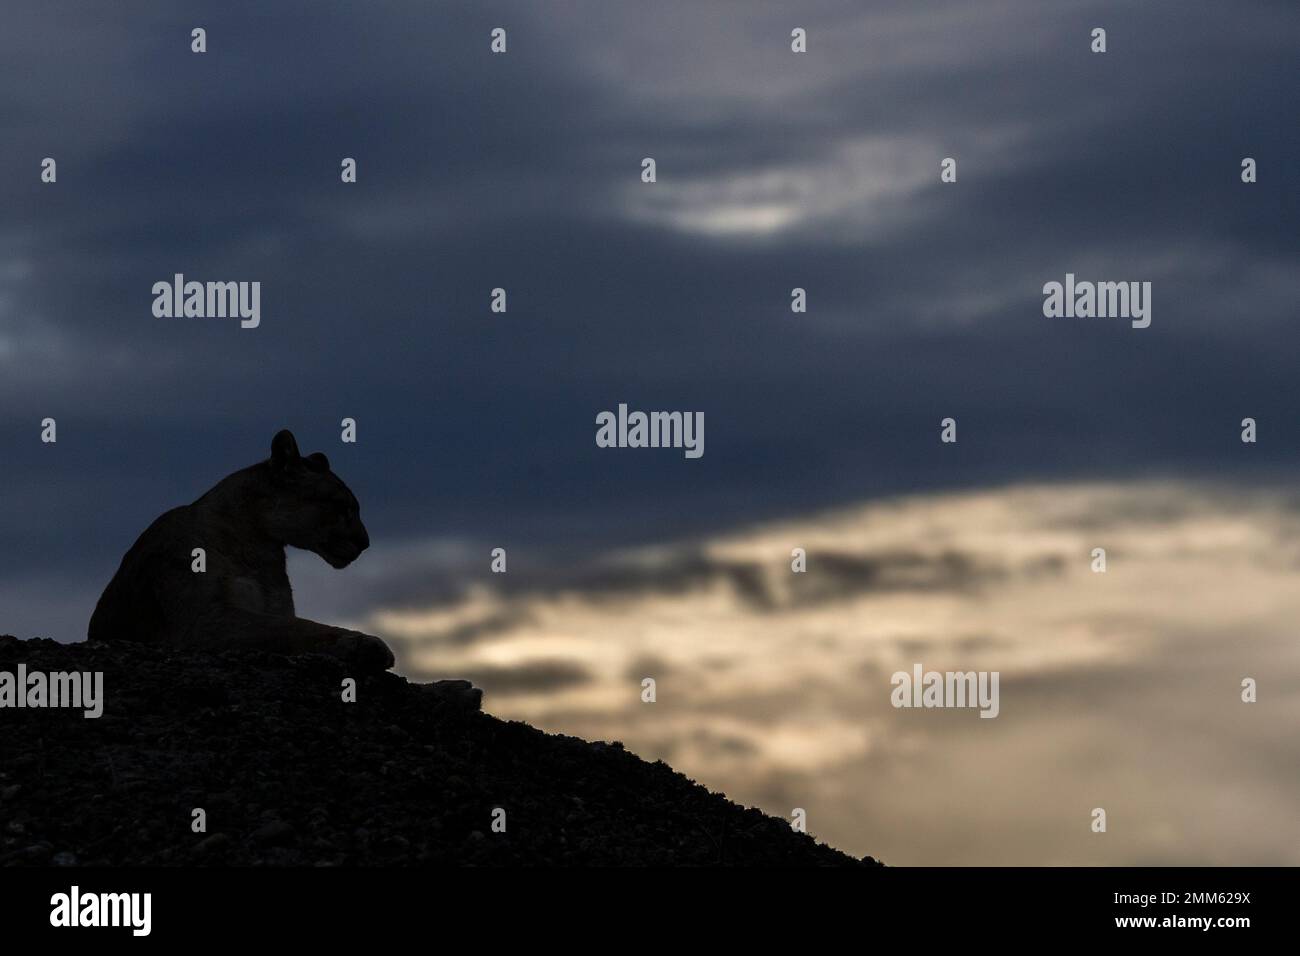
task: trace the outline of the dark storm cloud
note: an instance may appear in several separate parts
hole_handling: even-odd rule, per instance
[[[950,549],[936,555],[896,549],[861,555],[822,547],[815,555],[816,575],[790,577],[782,567],[779,578],[773,578],[770,565],[758,560],[719,559],[689,546],[663,553],[659,562],[634,564],[611,559],[583,573],[572,574],[562,589],[579,593],[590,603],[635,597],[662,596],[721,587],[728,589],[752,611],[786,610],[804,606],[819,606],[871,593],[946,591],[972,591],[982,583],[1007,577],[1010,571],[989,557]],[[1042,570],[1044,563],[1038,560],[1030,570]],[[557,583],[549,583],[543,589],[556,589]]]
[[[709,529],[886,492],[1040,475],[1292,468],[1300,442],[1294,382],[1295,225],[1293,56],[1300,20],[1287,4],[1049,4],[1026,1],[983,4],[671,3],[264,5],[137,4],[121,17],[79,4],[12,4],[3,12],[0,181],[0,446],[4,451],[0,578],[107,577],[132,537],[164,508],[192,500],[223,475],[264,455],[276,428],[292,425],[304,446],[325,448],[360,497],[377,543],[451,536],[480,564],[478,542],[511,542],[563,557],[608,544]],[[594,448],[594,414],[619,402],[706,412],[709,450],[699,462]],[[150,285],[179,271],[192,278],[261,280],[264,323],[250,332],[229,321],[153,319]],[[1065,275],[1154,282],[1154,325],[1042,318],[1040,287]],[[1267,437],[1243,463],[1236,423],[1255,414]],[[934,431],[945,414],[961,420],[960,445],[940,449]],[[345,414],[360,421],[361,444],[338,447],[337,423]],[[1260,183],[1243,187],[1236,171],[1244,154],[1260,160]],[[32,586],[13,630],[38,630]],[[59,418],[60,444],[39,445],[36,422]],[[1087,32],[1106,26],[1112,52],[1088,54]],[[510,29],[508,55],[487,53],[489,29]],[[959,184],[938,184],[938,160],[958,157]],[[810,314],[790,315],[789,289],[809,289]],[[791,26],[809,29],[811,53],[789,53]],[[488,291],[507,287],[510,313],[489,314]],[[38,161],[59,159],[59,184],[38,183]],[[655,187],[637,182],[643,155],[660,162]],[[341,157],[358,158],[360,182],[338,183]],[[210,53],[189,53],[189,28],[206,27]],[[85,618],[84,598],[47,602]]]

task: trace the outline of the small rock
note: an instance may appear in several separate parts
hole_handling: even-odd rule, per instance
[[[281,845],[292,841],[295,837],[295,830],[290,824],[277,820],[273,820],[260,827],[252,834],[252,838],[255,842],[267,846]]]
[[[25,848],[20,854],[23,859],[32,863],[43,863],[48,862],[52,854],[52,847],[46,843],[40,843]]]
[[[205,854],[224,847],[230,844],[231,838],[226,834],[222,832],[218,832],[207,837],[194,846],[196,852]]]

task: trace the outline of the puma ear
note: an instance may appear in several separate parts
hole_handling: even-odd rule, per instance
[[[314,465],[317,469],[327,471],[330,469],[330,463],[326,455],[320,452],[316,452],[306,456],[306,460]]]
[[[299,450],[295,439],[291,431],[285,429],[277,433],[273,439],[271,454],[272,465],[278,468],[283,468],[287,467],[299,459]]]

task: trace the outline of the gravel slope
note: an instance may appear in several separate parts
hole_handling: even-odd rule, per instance
[[[615,744],[589,743],[478,713],[457,711],[402,677],[387,673],[358,679],[356,704],[339,699],[346,666],[329,658],[247,654],[197,655],[124,645],[108,647],[0,637],[0,671],[103,671],[104,715],[86,720],[80,710],[0,709],[0,865],[853,865],[860,862],[793,830],[786,822],[734,804],[658,762],[649,764]],[[191,832],[193,808],[206,811],[206,833]],[[492,832],[493,808],[505,808],[506,833]]]

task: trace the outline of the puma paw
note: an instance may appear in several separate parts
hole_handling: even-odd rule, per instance
[[[473,686],[469,680],[440,680],[421,686],[422,691],[455,708],[476,711],[481,709],[482,690]]]
[[[352,631],[342,635],[329,650],[332,655],[362,671],[382,671],[392,667],[395,662],[394,655],[385,642],[377,637],[359,632]]]

